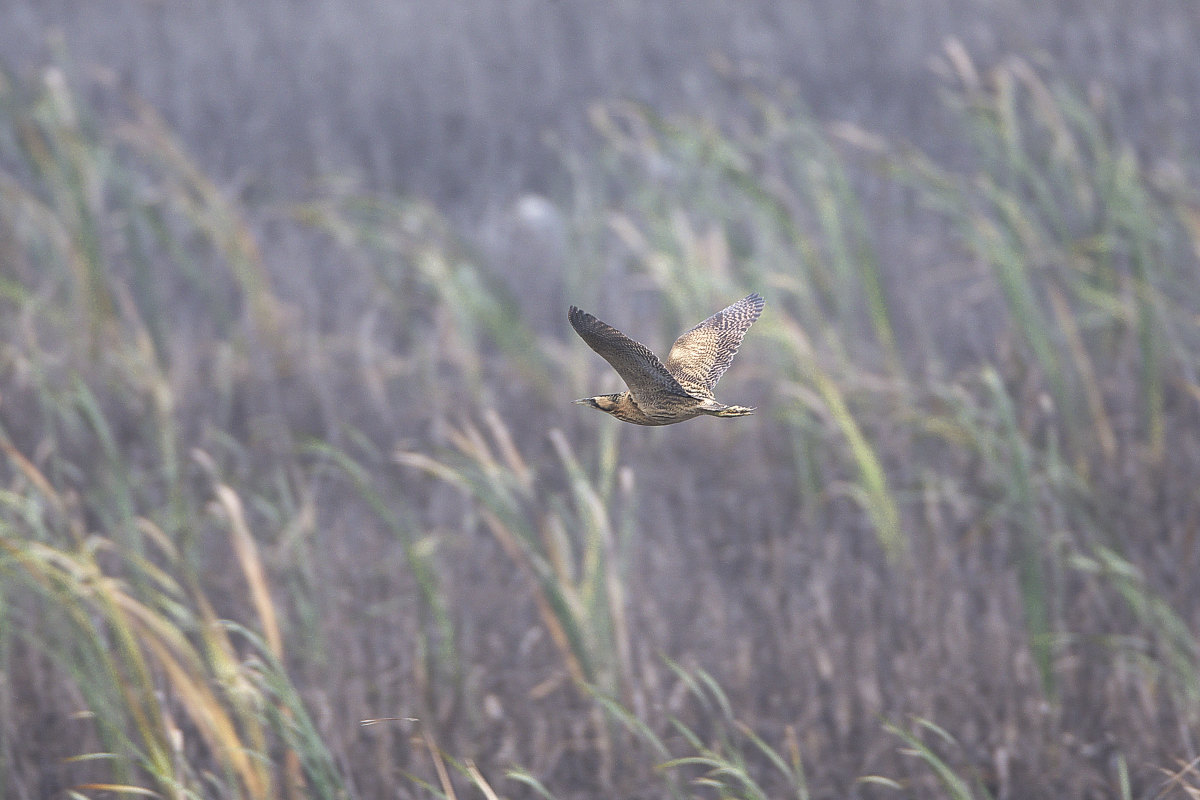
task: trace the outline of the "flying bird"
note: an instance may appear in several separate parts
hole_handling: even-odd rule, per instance
[[[746,332],[761,314],[765,301],[758,293],[754,293],[718,312],[681,335],[674,343],[664,363],[650,350],[594,316],[574,306],[570,307],[568,319],[580,337],[612,366],[629,388],[625,392],[578,399],[575,403],[588,405],[625,422],[654,426],[678,423],[703,414],[721,417],[745,416],[754,412],[754,408],[720,403],[714,398],[713,388],[730,365]]]

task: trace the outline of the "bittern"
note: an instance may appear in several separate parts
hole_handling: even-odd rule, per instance
[[[650,350],[594,316],[574,306],[569,307],[569,321],[581,338],[612,366],[628,387],[626,392],[584,398],[573,402],[588,405],[625,422],[654,426],[678,423],[704,414],[721,417],[745,416],[754,412],[755,408],[719,403],[714,396],[714,387],[730,365],[746,332],[761,314],[765,301],[758,293],[754,293],[713,315],[681,335],[674,343],[664,363]]]

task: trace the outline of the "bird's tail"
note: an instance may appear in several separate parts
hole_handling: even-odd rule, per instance
[[[698,408],[703,413],[720,417],[737,417],[750,415],[754,413],[756,409],[752,407],[747,407],[735,405],[728,405],[722,404],[714,400],[709,400]]]

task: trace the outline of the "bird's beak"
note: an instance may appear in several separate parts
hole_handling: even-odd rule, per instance
[[[591,398],[584,398],[578,399],[573,401],[572,400],[573,404],[587,404]]]

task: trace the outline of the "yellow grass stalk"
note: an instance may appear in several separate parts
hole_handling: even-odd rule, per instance
[[[240,498],[229,486],[222,484],[215,488],[218,503],[224,509],[232,545],[251,593],[251,598],[263,628],[263,632],[272,655],[277,659],[282,659],[283,645],[275,608],[256,544],[246,522]]]
[[[1048,292],[1059,328],[1063,333],[1085,396],[1088,407],[1093,419],[1094,431],[1104,453],[1110,460],[1116,456],[1116,437],[1106,410],[1103,393],[1097,381],[1092,361],[1080,335],[1074,315],[1060,289],[1051,285]],[[1086,475],[1088,470],[1083,452],[1079,452],[1076,468],[1080,475]]]

